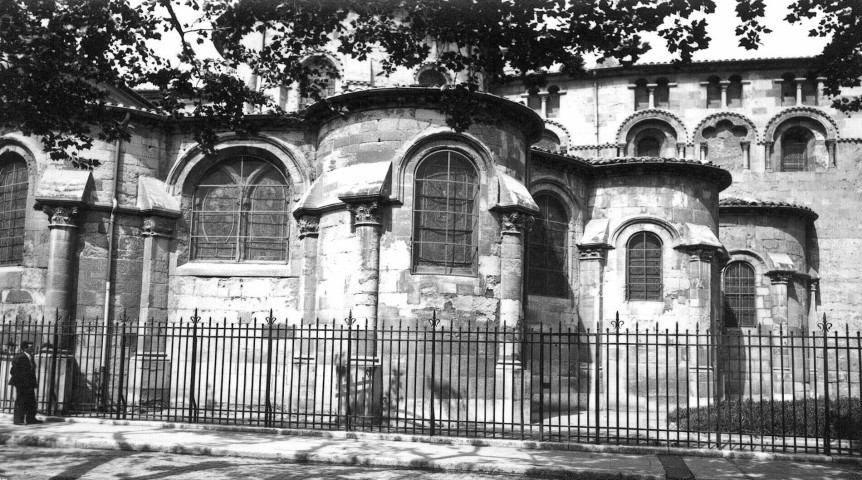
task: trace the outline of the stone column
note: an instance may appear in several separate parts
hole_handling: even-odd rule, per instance
[[[743,158],[743,170],[750,170],[751,165],[750,164],[750,141],[744,140],[740,142],[740,146],[742,150]]]
[[[500,318],[502,337],[499,344],[495,378],[498,395],[496,402],[496,421],[521,423],[530,419],[530,374],[524,370],[521,357],[521,342],[523,323],[523,315],[524,235],[531,225],[534,219],[532,215],[518,210],[501,211],[501,233]]]
[[[681,159],[685,158],[686,150],[686,144],[682,142],[678,142],[676,146],[677,152],[677,158]]]
[[[716,248],[696,247],[685,249],[689,256],[688,270],[689,274],[689,328],[697,332],[692,339],[695,344],[689,348],[688,363],[689,375],[688,395],[691,406],[704,406],[722,398],[724,391],[724,383],[719,369],[717,351],[719,335],[722,329],[719,303],[720,273],[717,263]]]
[[[727,100],[727,96],[728,88],[730,84],[730,80],[720,80],[721,96],[721,104],[720,108],[725,108],[728,104]]]
[[[708,144],[706,141],[700,142],[699,149],[698,160],[701,162],[705,162],[707,158]]]
[[[616,146],[616,155],[617,157],[621,157],[625,156],[626,152],[626,144],[624,143],[618,143]]]
[[[319,225],[319,216],[305,215],[299,219],[299,238],[302,242],[303,252],[300,280],[300,301],[303,314],[302,323],[311,324],[315,322],[317,314],[316,308],[317,272]]]
[[[548,94],[547,92],[542,92],[538,95],[540,95],[541,105],[541,115],[542,119],[547,118],[547,112]]]
[[[773,303],[772,312],[773,326],[771,334],[772,338],[772,385],[771,392],[774,400],[791,400],[795,387],[793,381],[794,377],[792,369],[798,370],[795,377],[800,383],[803,379],[802,369],[794,367],[801,367],[801,357],[797,365],[793,364],[792,346],[789,335],[791,328],[789,324],[789,289],[793,287],[793,272],[785,271],[771,271],[766,273],[772,281],[772,291]]]
[[[764,163],[766,172],[772,172],[773,168],[771,156],[773,141],[763,141],[764,149]]]
[[[651,110],[655,108],[655,89],[657,86],[657,84],[647,84],[648,96],[648,106]]]
[[[579,290],[578,313],[584,330],[595,332],[602,328],[603,308],[603,293],[604,271],[607,259],[607,252],[611,245],[578,245],[580,262],[579,271]],[[605,399],[601,391],[602,383],[604,363],[600,357],[601,349],[598,344],[593,343],[596,337],[587,335],[576,347],[579,364],[579,382],[578,402],[581,407],[602,408],[601,401]]]
[[[353,333],[354,344],[347,373],[356,384],[350,398],[342,405],[345,409],[349,406],[352,413],[362,415],[374,424],[378,424],[382,417],[383,388],[381,362],[377,355],[377,342],[376,331],[378,324],[379,264],[380,238],[382,225],[379,213],[380,204],[377,200],[355,199],[344,200],[353,216],[353,223],[358,244],[356,247],[360,260],[359,270],[351,275],[347,293],[351,299],[353,317],[357,319]]]
[[[142,273],[141,305],[139,310],[138,333],[138,342],[135,355],[131,359],[131,364],[137,373],[131,376],[132,405],[150,409],[168,408],[169,404],[171,379],[171,364],[166,349],[167,342],[169,259],[174,231],[174,220],[157,216],[148,216],[144,220],[141,234],[144,238],[144,253]]]
[[[828,165],[827,163],[827,168],[837,168],[836,139],[826,139],[825,142],[829,158]]]
[[[76,298],[76,263],[79,207],[71,205],[42,204],[36,206],[49,216],[49,251],[45,305],[45,315],[48,320],[57,318],[57,355],[50,351],[44,351],[37,354],[39,375],[42,384],[38,391],[40,403],[44,404],[49,414],[65,411],[70,405],[72,385],[72,375],[74,364],[72,335],[75,331],[74,309]],[[53,343],[56,339],[46,338],[46,342]]]
[[[369,326],[376,326],[379,285],[379,259],[381,220],[378,213],[379,205],[377,201],[348,203],[348,208],[353,215],[355,234],[358,241],[357,252],[360,256],[360,270],[352,274],[349,289],[349,294],[352,299],[353,315],[360,323],[367,321]]]

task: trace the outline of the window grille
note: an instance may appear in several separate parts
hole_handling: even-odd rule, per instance
[[[250,262],[287,261],[289,198],[287,181],[281,171],[268,162],[255,157],[244,156],[231,159],[218,165],[205,176],[195,189],[193,201],[191,238],[190,244],[192,260],[235,262]]]
[[[627,248],[627,300],[661,300],[662,292],[662,252],[660,239],[654,234],[647,232],[639,232],[629,240]]]
[[[475,238],[476,210],[476,201],[479,190],[476,171],[471,162],[462,154],[449,150],[432,153],[420,163],[416,173],[415,186],[413,255],[414,272],[420,273],[471,274],[475,268],[476,244]]]
[[[28,175],[26,163],[22,158],[16,155],[9,155],[5,158],[9,160],[0,169],[0,265],[17,265],[23,262],[24,228],[28,186]]]
[[[756,290],[754,269],[749,264],[742,262],[733,262],[725,269],[724,290],[724,299],[725,325],[732,328],[739,327],[755,327],[757,324],[755,294]]]
[[[782,138],[781,151],[781,170],[787,172],[797,172],[804,171],[808,140],[800,135],[789,133]]]
[[[555,197],[546,193],[537,195],[535,199],[540,209],[540,213],[529,234],[528,267],[528,294],[565,298],[569,296],[569,288],[567,275],[568,257],[568,216],[565,209]]]

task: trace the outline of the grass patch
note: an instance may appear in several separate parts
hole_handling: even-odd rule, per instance
[[[679,430],[705,432],[716,432],[719,427],[721,433],[737,433],[768,436],[824,437],[827,424],[832,439],[862,439],[862,403],[859,398],[840,398],[829,402],[829,419],[826,418],[826,401],[813,399],[786,401],[766,400],[762,401],[746,400],[721,401],[709,407],[683,408],[671,411],[668,417],[668,422],[674,422]]]

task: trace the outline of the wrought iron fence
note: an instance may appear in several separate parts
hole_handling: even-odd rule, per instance
[[[516,438],[549,441],[741,449],[862,456],[862,339],[859,332],[833,330],[824,318],[816,331],[780,328],[721,331],[627,328],[619,319],[596,331],[568,327],[515,329],[485,325],[449,326],[433,317],[429,323],[372,328],[349,317],[345,322],[287,325],[271,317],[248,323],[229,323],[195,317],[177,322],[144,324],[3,319],[0,323],[0,372],[5,380],[16,345],[22,340],[36,341],[40,377],[39,400],[43,413],[114,418],[312,429],[335,429],[492,438]],[[5,383],[0,393],[0,410],[12,411],[14,392]]]

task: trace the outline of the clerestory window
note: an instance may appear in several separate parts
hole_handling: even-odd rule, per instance
[[[459,274],[473,274],[476,267],[476,244],[477,198],[479,189],[477,172],[473,164],[464,154],[451,150],[442,150],[430,154],[421,161],[415,174],[415,189],[413,247],[413,268],[416,273]]]
[[[205,174],[194,190],[190,242],[190,260],[230,262],[283,262],[287,260],[289,200],[289,184],[283,172],[263,159],[252,156],[240,156],[221,162]]]

